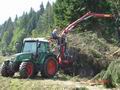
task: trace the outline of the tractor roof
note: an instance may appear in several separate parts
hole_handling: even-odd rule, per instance
[[[49,42],[47,39],[43,38],[26,38],[25,37],[24,42],[27,41],[40,41],[45,42]]]

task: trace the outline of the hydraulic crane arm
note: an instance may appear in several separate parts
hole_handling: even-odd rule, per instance
[[[86,20],[92,17],[105,18],[111,18],[113,16],[110,14],[102,14],[87,12],[89,13],[87,13],[72,23],[65,28],[62,33],[61,36],[63,36],[70,32],[76,25],[82,21]]]
[[[110,14],[102,14],[87,12],[89,13],[87,13],[75,21],[73,22],[64,29],[61,34],[60,41],[60,54],[58,58],[59,60],[59,64],[63,65],[65,65],[61,63],[65,60],[66,60],[65,51],[66,53],[66,47],[67,45],[66,38],[65,38],[68,33],[79,23],[82,21],[86,20],[92,17],[106,18],[110,18],[113,16]],[[66,61],[69,63],[69,60]],[[58,41],[59,43],[59,40]]]

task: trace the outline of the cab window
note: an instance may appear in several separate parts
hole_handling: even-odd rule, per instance
[[[44,43],[41,43],[40,45],[40,49],[39,47],[38,50],[40,52],[46,52],[46,48]]]
[[[26,42],[24,43],[23,52],[30,52],[35,53],[36,52],[37,44],[36,42]]]

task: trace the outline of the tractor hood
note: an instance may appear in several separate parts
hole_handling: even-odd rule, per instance
[[[12,60],[19,61],[27,61],[32,59],[33,55],[33,53],[22,52],[22,53],[15,54],[12,58]]]

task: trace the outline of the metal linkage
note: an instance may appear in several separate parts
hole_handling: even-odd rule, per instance
[[[65,28],[62,33],[61,36],[63,36],[70,32],[76,25],[82,21],[86,20],[92,17],[105,18],[111,18],[113,16],[110,14],[102,14],[87,12],[89,13],[87,13],[72,23]]]

